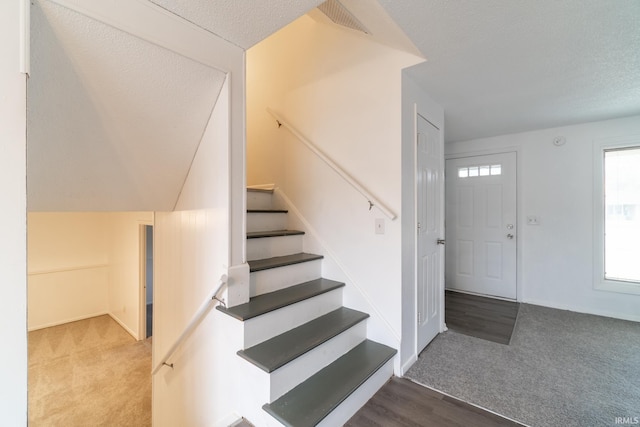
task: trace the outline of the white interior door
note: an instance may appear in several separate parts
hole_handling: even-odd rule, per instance
[[[444,276],[443,247],[438,242],[444,235],[443,209],[444,189],[444,163],[442,139],[440,137],[440,131],[425,119],[418,114],[417,119],[417,169],[416,173],[417,187],[417,254],[418,258],[417,267],[417,309],[418,317],[417,346],[419,352],[439,333],[444,285]]]
[[[517,238],[516,209],[516,152],[451,159],[446,161],[446,264],[445,273],[447,289],[457,290],[511,299],[516,299],[516,242]]]

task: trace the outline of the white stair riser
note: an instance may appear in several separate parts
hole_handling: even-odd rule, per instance
[[[247,232],[266,231],[283,230],[287,228],[287,213],[253,213],[247,213]]]
[[[316,427],[332,427],[344,425],[357,411],[365,405],[386,382],[390,379],[393,374],[393,364],[394,358],[392,358],[375,373],[363,384],[320,422]]]
[[[286,365],[271,373],[270,403],[277,399],[349,351],[366,339],[366,320],[361,322],[319,346],[290,362]]]
[[[339,308],[342,306],[342,288],[339,288],[299,302],[248,320],[244,322],[244,345],[243,350],[267,340]]]
[[[264,238],[260,238],[248,239],[246,247],[248,261],[295,254],[303,251],[303,235],[292,235],[290,236],[283,236]]]
[[[272,209],[272,193],[266,192],[255,192],[247,191],[247,209]]]
[[[311,261],[274,268],[253,272],[250,275],[250,297],[276,291],[282,289],[305,282],[317,279],[321,277],[321,259]]]

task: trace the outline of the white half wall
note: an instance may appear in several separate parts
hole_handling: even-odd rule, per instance
[[[155,217],[154,236],[155,263],[153,365],[157,364],[188,324],[209,293],[217,288],[221,276],[228,273],[230,258],[230,238],[232,231],[230,227],[230,178],[229,92],[225,86],[212,114],[174,212],[157,212]],[[175,368],[162,367],[153,378],[153,417],[155,426],[198,425],[216,425],[234,418],[243,395],[236,389],[239,373],[236,367],[238,358],[235,353],[241,346],[241,333],[233,334],[231,318],[212,308],[204,318],[195,331],[169,360]],[[230,282],[230,289],[239,284]],[[231,100],[242,103],[242,99]]]
[[[26,75],[20,72],[21,44],[21,29],[20,9],[22,1],[2,1],[0,5],[0,90],[2,100],[0,104],[0,192],[3,198],[0,215],[0,280],[2,284],[0,300],[0,336],[5,350],[0,355],[0,424],[14,426],[27,425],[27,310],[26,271],[27,263],[26,242]]]
[[[518,217],[520,262],[518,268],[522,302],[587,313],[640,321],[640,295],[625,294],[594,289],[593,271],[594,187],[594,145],[606,139],[640,135],[640,115],[626,118],[562,127],[447,144],[444,151],[447,156],[459,156],[469,153],[481,153],[519,149],[519,179],[518,186],[519,208]],[[526,225],[527,215],[538,216],[539,225]],[[566,137],[566,144],[556,147],[552,140],[557,136]]]

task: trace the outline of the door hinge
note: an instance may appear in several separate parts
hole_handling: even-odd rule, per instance
[[[418,325],[421,324],[421,314],[422,313],[418,312]]]

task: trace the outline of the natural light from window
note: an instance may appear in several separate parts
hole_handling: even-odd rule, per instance
[[[640,147],[624,148],[604,151],[604,172],[605,176],[604,191],[605,237],[604,241],[605,257],[605,279],[640,283]]]

